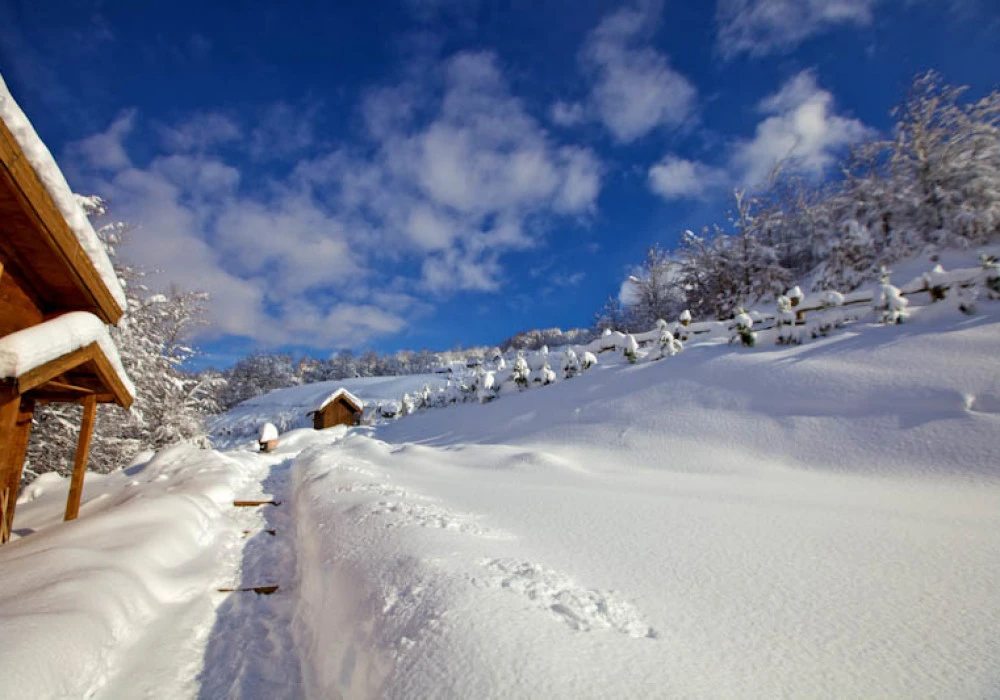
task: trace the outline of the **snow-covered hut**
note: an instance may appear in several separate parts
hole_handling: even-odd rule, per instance
[[[83,415],[65,517],[72,520],[78,513],[97,403],[115,403],[127,408],[132,404],[135,389],[125,372],[107,327],[118,322],[126,305],[125,296],[108,257],[81,206],[52,157],[0,78],[0,303],[0,543],[9,539],[35,405],[50,402],[82,403]]]
[[[360,422],[364,409],[363,402],[344,388],[340,388],[331,394],[314,410],[307,414],[312,416],[315,430],[320,430],[337,425],[356,425]]]

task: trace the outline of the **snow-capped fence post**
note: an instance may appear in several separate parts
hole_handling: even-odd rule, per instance
[[[84,478],[88,462],[90,445],[96,413],[97,397],[93,393],[83,398],[83,414],[79,438],[75,455],[72,475],[65,513],[64,520],[68,521],[74,519],[78,516],[82,494]]]

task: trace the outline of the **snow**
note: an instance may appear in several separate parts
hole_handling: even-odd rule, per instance
[[[660,348],[640,349],[637,365],[615,352],[578,376],[520,391],[503,389],[499,400],[425,410],[373,427],[289,430],[274,453],[257,453],[253,442],[224,453],[178,448],[130,471],[90,480],[80,521],[57,524],[66,486],[52,476],[39,479],[22,498],[14,528],[25,536],[0,550],[0,625],[25,644],[0,647],[0,674],[11,697],[90,694],[95,697],[735,697],[993,697],[1000,694],[1000,596],[1000,473],[996,456],[1000,441],[1000,304],[983,302],[973,317],[942,303],[914,307],[903,326],[858,322],[804,345],[776,346],[767,329],[755,349],[738,348],[719,338],[691,340],[677,356],[650,363]],[[298,411],[296,420],[341,383],[371,403],[419,393],[427,376],[338,381],[278,391],[239,405],[217,425],[233,428]],[[226,507],[228,499],[266,493],[283,504],[246,512]],[[274,596],[214,593],[217,586],[281,584]]]
[[[126,297],[102,243],[94,231],[86,214],[77,198],[70,189],[62,172],[9,91],[6,84],[0,74],[0,119],[4,122],[23,152],[102,280],[120,308],[126,309]]]
[[[356,405],[363,408],[364,404],[361,399],[360,399],[346,389],[341,387],[325,398],[315,410],[319,411],[326,407],[330,403],[341,397],[344,397]]]
[[[123,367],[117,349],[108,332],[107,328],[99,318],[88,312],[69,312],[32,327],[21,330],[0,338],[0,378],[16,378],[38,367],[74,351],[96,342],[113,367],[115,372],[131,396],[136,396],[136,389]]]
[[[279,439],[279,434],[277,429],[273,423],[268,422],[264,424],[260,431],[259,442],[266,442]]]

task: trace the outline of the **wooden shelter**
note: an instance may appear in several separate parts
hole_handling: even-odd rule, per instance
[[[363,402],[345,389],[341,388],[329,396],[313,411],[309,413],[313,419],[314,429],[320,430],[337,425],[356,425],[360,423],[364,408]]]
[[[119,321],[126,300],[109,261],[87,219],[48,152],[0,79],[0,543],[9,540],[35,406],[49,402],[82,403],[83,415],[65,518],[74,519],[78,513],[97,403],[115,403],[127,408],[135,395],[106,327]]]

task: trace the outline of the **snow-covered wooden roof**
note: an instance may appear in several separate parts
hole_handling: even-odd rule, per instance
[[[116,347],[110,337],[106,326],[98,317],[86,312],[71,312],[0,338],[0,378],[14,382],[20,395],[31,391],[41,394],[43,398],[81,398],[81,393],[97,393],[104,402],[115,402],[127,407],[135,397],[136,391],[122,364]]]
[[[321,411],[328,405],[339,398],[343,398],[355,405],[358,411],[364,410],[364,402],[352,393],[343,388],[338,388],[317,406],[313,411]]]
[[[108,323],[117,323],[126,305],[124,292],[101,242],[51,154],[39,137],[0,77],[0,218],[4,223],[4,239],[0,245],[0,257],[7,267],[16,267],[46,311],[86,310],[95,313]]]

